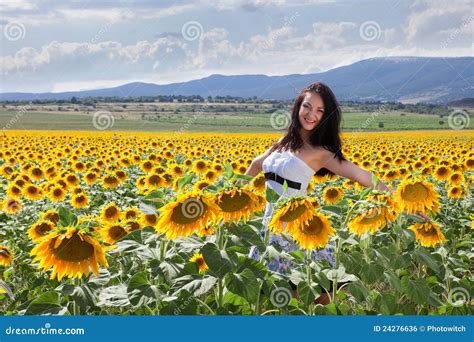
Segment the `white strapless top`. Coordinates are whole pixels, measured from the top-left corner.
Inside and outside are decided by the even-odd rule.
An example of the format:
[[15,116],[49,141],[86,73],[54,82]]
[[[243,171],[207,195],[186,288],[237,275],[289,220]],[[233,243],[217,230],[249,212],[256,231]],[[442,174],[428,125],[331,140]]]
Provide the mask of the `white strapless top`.
[[[264,161],[262,165],[263,171],[264,173],[268,172],[272,172],[288,180],[301,183],[301,187],[300,190],[289,187],[284,195],[301,194],[306,194],[306,190],[315,172],[307,163],[298,157],[293,152],[287,151],[280,152],[274,151]],[[274,191],[281,195],[282,193],[282,184],[272,180],[267,180],[266,184]]]

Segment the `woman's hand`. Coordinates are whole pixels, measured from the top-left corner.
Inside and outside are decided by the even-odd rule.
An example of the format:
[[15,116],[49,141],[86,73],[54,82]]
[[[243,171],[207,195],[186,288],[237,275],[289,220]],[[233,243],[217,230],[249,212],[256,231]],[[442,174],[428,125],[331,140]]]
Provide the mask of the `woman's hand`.
[[430,218],[425,214],[419,211],[417,211],[416,214],[417,216],[422,217],[425,221],[430,222]]

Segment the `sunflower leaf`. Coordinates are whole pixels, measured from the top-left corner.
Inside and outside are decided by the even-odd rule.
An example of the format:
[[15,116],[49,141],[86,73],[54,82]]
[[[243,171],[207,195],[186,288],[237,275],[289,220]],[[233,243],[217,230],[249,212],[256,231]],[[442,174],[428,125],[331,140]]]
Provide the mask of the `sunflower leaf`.
[[36,315],[47,314],[57,314],[63,309],[60,303],[60,294],[55,291],[48,291],[43,293],[34,299],[28,306],[26,312],[28,314]]
[[73,214],[70,210],[62,206],[60,206],[58,210],[59,215],[59,219],[60,225],[65,226],[63,227],[71,226],[75,226],[77,223],[77,216]]
[[225,250],[219,250],[217,246],[213,243],[206,243],[202,249],[202,253],[207,265],[209,266],[209,270],[220,278],[224,278],[227,273],[232,271],[233,267],[233,264],[228,254]]
[[226,178],[227,179],[231,179],[234,174],[234,172],[231,164],[226,164],[224,167],[224,174]]
[[185,185],[190,184],[191,184],[194,176],[194,174],[190,173],[191,174],[187,174],[179,179],[177,185],[178,185],[178,189],[182,189]]

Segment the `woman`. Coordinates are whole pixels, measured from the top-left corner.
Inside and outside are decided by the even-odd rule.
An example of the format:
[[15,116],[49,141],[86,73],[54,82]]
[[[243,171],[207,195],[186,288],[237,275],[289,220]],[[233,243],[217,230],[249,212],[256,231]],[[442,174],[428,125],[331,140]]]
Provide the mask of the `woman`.
[[[254,177],[263,170],[266,178],[266,185],[276,192],[281,195],[284,181],[289,185],[283,197],[295,194],[306,194],[306,190],[314,174],[321,175],[331,173],[354,180],[364,186],[373,188],[370,173],[360,168],[345,158],[342,153],[342,145],[340,137],[341,110],[331,89],[322,83],[315,83],[303,89],[296,99],[292,109],[291,122],[286,134],[275,144],[253,160],[248,169],[246,174]],[[289,252],[300,249],[295,241],[290,241],[279,235],[271,234],[271,244],[278,243],[284,251]],[[271,262],[268,267],[275,272],[284,273],[292,265],[288,260],[281,258]],[[312,258],[326,259],[332,265],[334,261],[334,256],[331,248],[327,247],[322,250],[313,252]],[[272,216],[272,204],[268,202],[264,217],[264,230]],[[317,299],[317,303],[325,304],[329,303],[329,298],[326,294]],[[260,259],[259,251],[254,247],[249,255],[253,258]],[[383,182],[379,182],[378,189],[393,192]],[[296,286],[290,282],[295,293],[296,295]],[[420,214],[423,218],[427,219],[426,215]]]

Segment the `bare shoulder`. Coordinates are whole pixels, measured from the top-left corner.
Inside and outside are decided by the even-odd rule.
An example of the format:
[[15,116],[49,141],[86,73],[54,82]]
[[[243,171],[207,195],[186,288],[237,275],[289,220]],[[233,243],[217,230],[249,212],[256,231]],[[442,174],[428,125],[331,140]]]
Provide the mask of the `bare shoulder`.
[[311,159],[316,162],[318,162],[326,160],[334,156],[334,153],[320,146],[315,146],[317,147],[312,146],[311,149]]

